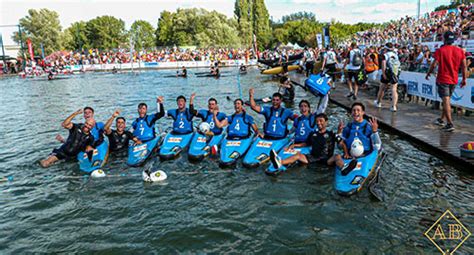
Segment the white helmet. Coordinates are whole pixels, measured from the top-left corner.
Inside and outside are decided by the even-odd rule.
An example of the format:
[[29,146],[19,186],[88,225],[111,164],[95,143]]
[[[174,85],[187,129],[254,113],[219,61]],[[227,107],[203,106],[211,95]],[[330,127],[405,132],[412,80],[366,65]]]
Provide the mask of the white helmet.
[[167,176],[165,172],[161,170],[159,170],[151,173],[148,171],[144,171],[142,172],[143,180],[146,182],[152,182],[163,181],[167,179]]
[[350,151],[350,153],[353,157],[357,157],[355,158],[362,156],[362,155],[364,152],[364,147],[361,141],[357,138],[355,138],[352,143],[351,146]]
[[205,134],[210,131],[210,127],[209,123],[205,122],[201,122],[199,126],[199,131],[204,134]]

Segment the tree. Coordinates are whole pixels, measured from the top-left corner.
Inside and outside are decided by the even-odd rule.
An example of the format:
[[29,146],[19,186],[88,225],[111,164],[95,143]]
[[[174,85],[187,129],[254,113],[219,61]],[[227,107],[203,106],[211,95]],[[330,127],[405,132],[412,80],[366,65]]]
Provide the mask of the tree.
[[102,49],[110,49],[117,48],[128,43],[126,34],[124,21],[111,16],[106,15],[98,17],[87,22],[86,27],[86,34],[89,41],[91,47]]
[[154,31],[155,31],[153,27],[149,22],[141,20],[136,20],[132,25],[130,31],[130,35],[133,39],[135,47],[135,50],[145,49],[149,49],[154,47],[156,41]]
[[242,44],[248,47],[252,45],[253,39],[253,6],[251,0],[236,0],[234,9],[234,13],[237,19],[238,27],[238,31]]
[[158,46],[162,46],[171,45],[172,41],[172,27],[173,29],[172,13],[166,10],[161,12],[160,17],[158,21],[157,28],[155,33],[156,41],[156,45]]
[[80,22],[75,22],[71,24],[71,26],[64,31],[65,36],[64,45],[66,49],[77,50],[87,49],[91,47],[90,46],[89,40],[87,37],[86,25],[87,23],[83,21],[78,21]]
[[271,32],[269,14],[264,2],[264,0],[253,0],[253,26],[254,34],[256,35],[257,41],[259,48],[263,49],[263,48],[267,47],[270,42],[271,36]]
[[[61,32],[62,28],[60,24],[58,13],[45,8],[38,10],[32,9],[28,10],[28,15],[20,19],[19,23],[22,28],[22,38],[24,43],[27,39],[31,39],[35,51],[35,55],[41,54],[41,45],[42,43],[46,56],[62,48],[62,36]],[[15,42],[19,43],[20,39],[17,31],[12,38]]]
[[302,11],[304,12],[291,13],[293,14],[283,16],[282,18],[282,22],[284,23],[290,21],[295,21],[299,20],[306,19],[313,22],[317,22],[316,17],[314,13],[310,12]]

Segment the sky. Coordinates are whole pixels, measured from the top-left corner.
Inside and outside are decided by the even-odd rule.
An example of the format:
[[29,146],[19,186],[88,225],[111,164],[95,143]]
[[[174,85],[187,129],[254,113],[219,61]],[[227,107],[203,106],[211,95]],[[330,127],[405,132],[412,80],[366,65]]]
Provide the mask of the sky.
[[[134,1],[112,0],[0,0],[0,25],[7,25],[18,24],[18,20],[27,15],[27,9],[47,8],[58,12],[61,24],[64,29],[74,22],[82,20],[86,21],[102,15],[110,15],[124,20],[128,29],[134,21],[139,19],[148,21],[156,28],[160,12],[164,10],[173,11],[179,8],[188,8],[197,7],[209,10],[215,10],[232,18],[235,0],[138,0]],[[366,0],[264,0],[270,15],[274,21],[280,20],[282,16],[301,11],[314,12],[318,20],[324,22],[334,19],[345,23],[370,22],[383,22],[402,17],[406,15],[415,16],[417,12],[417,0],[401,0],[397,1],[387,0],[370,1]],[[438,5],[449,4],[450,0],[421,0],[421,12],[424,13],[432,10]],[[0,28],[0,32],[5,33],[11,32],[12,28]]]

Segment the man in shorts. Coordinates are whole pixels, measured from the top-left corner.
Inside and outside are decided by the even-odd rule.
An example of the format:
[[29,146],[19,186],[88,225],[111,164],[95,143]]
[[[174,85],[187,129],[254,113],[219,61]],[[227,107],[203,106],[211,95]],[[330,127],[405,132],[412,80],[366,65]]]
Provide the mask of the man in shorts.
[[351,47],[351,49],[345,62],[343,70],[347,68],[347,80],[349,87],[350,92],[346,95],[348,98],[352,98],[353,100],[357,100],[358,89],[357,78],[360,71],[362,65],[363,59],[362,53],[355,42],[352,42]]
[[[462,79],[460,85],[461,88],[466,85],[467,72],[467,68],[465,55],[462,49],[454,45],[452,45],[456,39],[456,37],[453,32],[448,31],[443,34],[444,40],[444,45],[434,52],[434,59],[426,75],[426,79],[428,80],[435,67],[438,65],[438,73],[436,79],[436,83],[439,96],[442,98],[443,109],[440,119],[439,117],[434,123],[442,127],[442,131],[451,132],[455,130],[452,119],[450,99],[458,82],[458,72],[461,67],[462,73]],[[444,119],[448,122],[445,124]]]

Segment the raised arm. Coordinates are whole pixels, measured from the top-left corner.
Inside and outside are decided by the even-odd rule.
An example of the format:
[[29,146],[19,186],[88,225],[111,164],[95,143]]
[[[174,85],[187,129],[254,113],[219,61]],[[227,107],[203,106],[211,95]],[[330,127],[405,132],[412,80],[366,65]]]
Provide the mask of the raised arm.
[[254,99],[254,88],[250,88],[249,91],[249,98],[251,109],[258,113],[262,112],[261,111],[261,106],[256,104],[256,103]]
[[161,117],[165,116],[165,111],[163,103],[164,102],[164,98],[163,96],[159,96],[156,101],[157,103],[157,119],[161,118]]
[[221,128],[227,126],[228,124],[227,118],[225,118],[221,121],[218,120],[217,115],[218,111],[213,111],[213,118],[215,125],[217,128]]
[[73,126],[72,120],[78,115],[83,113],[83,109],[80,109],[73,113],[64,120],[61,125],[62,125],[63,128],[67,129],[71,129]]
[[194,101],[196,94],[197,93],[192,93],[190,97],[189,105],[189,109],[190,113],[194,116],[197,116],[198,112],[194,107]]
[[114,119],[120,114],[120,110],[118,109],[116,109],[112,115],[107,121],[104,127],[105,133],[108,135],[112,132],[111,129],[112,124]]

